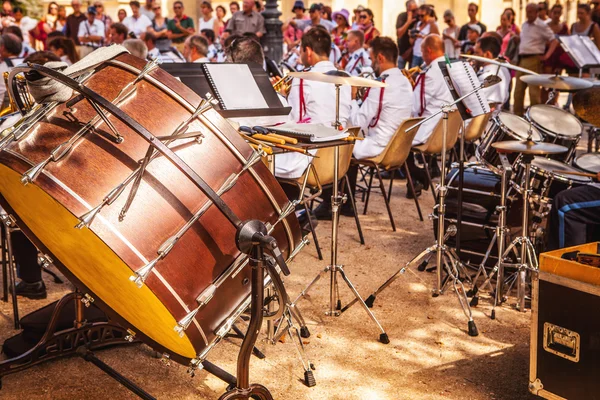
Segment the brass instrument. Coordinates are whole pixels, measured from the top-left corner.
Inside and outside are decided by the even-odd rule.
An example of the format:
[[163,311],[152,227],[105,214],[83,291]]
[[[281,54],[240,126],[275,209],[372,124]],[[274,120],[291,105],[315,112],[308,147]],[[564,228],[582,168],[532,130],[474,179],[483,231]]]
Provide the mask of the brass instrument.
[[[10,72],[4,72],[3,77],[6,89],[6,95],[8,98],[8,104],[4,105],[4,99],[1,99],[2,106],[4,106],[0,111],[0,117],[16,112],[20,110],[15,100],[11,95],[9,88],[9,84],[8,79]],[[20,75],[16,75],[15,78],[18,89],[17,94],[21,96],[24,101],[26,109],[30,109],[33,105],[33,102],[30,96],[24,76]]]
[[288,74],[273,84],[273,89],[277,92],[281,94],[286,97],[289,93],[291,88],[291,84],[293,79],[293,77]]
[[416,79],[415,81],[416,76],[417,76],[423,72],[419,66],[415,66],[415,67],[408,69],[403,69],[401,70],[404,76],[408,79],[414,89],[415,85],[416,87]]

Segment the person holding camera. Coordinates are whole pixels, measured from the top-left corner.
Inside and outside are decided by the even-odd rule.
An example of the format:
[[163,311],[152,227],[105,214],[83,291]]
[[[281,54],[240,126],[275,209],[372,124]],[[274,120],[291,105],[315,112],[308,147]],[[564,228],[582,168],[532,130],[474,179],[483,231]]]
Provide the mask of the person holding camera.
[[404,69],[407,63],[410,64],[412,59],[412,47],[410,40],[409,31],[414,28],[417,22],[416,17],[418,6],[415,0],[408,0],[406,3],[406,12],[400,13],[397,18],[396,25],[398,51],[399,49],[398,66],[400,69]]
[[422,65],[424,61],[421,49],[422,42],[425,37],[431,34],[439,35],[439,29],[435,20],[435,16],[433,8],[429,5],[424,4],[419,7],[417,15],[418,17],[418,22],[415,27],[415,28],[409,31],[410,39],[413,46],[413,57],[410,66],[411,68]]

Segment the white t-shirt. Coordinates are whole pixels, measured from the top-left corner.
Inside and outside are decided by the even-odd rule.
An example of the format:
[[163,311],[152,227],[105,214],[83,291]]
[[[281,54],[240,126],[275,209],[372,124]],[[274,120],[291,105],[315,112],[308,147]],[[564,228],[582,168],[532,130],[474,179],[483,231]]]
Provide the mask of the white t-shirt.
[[123,24],[127,27],[129,32],[133,32],[138,39],[140,37],[141,33],[146,32],[147,28],[152,24],[151,20],[145,15],[141,15],[137,19],[132,16],[128,16],[123,20]]
[[198,21],[198,33],[199,33],[204,29],[209,29],[214,31],[214,29],[215,17],[211,17],[208,21],[205,21],[203,17],[200,17]]
[[[93,23],[91,25],[87,19],[79,23],[78,37],[92,36],[96,36],[105,37],[105,27],[103,23],[98,19],[94,19]],[[102,46],[102,42],[89,42],[85,45],[90,45],[96,47]]]

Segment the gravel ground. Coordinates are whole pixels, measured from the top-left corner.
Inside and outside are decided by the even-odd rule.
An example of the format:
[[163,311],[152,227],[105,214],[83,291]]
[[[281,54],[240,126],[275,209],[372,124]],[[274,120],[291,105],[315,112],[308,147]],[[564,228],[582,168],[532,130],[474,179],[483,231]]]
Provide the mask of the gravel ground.
[[[308,389],[302,383],[303,370],[291,340],[274,346],[263,342],[257,344],[268,356],[263,360],[252,358],[251,381],[266,385],[277,399],[527,399],[530,312],[520,313],[512,309],[513,298],[499,309],[495,322],[489,319],[491,305],[486,292],[473,314],[481,335],[475,338],[467,336],[467,322],[451,289],[436,299],[429,295],[435,276],[412,268],[377,298],[373,311],[390,337],[391,343],[385,345],[378,342],[379,331],[362,309],[355,306],[341,316],[333,319],[324,315],[329,297],[329,279],[319,281],[299,306],[308,322],[312,336],[305,340],[307,355],[316,366],[315,375],[317,386]],[[369,214],[361,217],[367,245],[360,245],[353,219],[342,216],[339,258],[351,280],[365,297],[414,256],[433,243],[431,221],[419,222],[412,200],[405,199],[405,183],[400,181],[395,184],[392,206],[398,228],[397,233],[391,230],[381,195],[373,194]],[[50,362],[4,378],[0,398],[5,399],[127,399],[136,397],[92,365],[78,358]],[[224,392],[226,384],[202,371],[191,379],[186,372],[186,367],[175,363],[167,365],[154,358],[150,347],[139,344],[97,352],[100,358],[160,399],[216,399]],[[295,297],[328,262],[317,260],[315,248],[312,244],[302,252],[291,266],[293,272],[286,282],[291,297]],[[228,338],[210,354],[209,360],[234,373],[240,340]],[[71,289],[69,285],[57,285],[47,279],[49,298],[44,301],[21,300],[19,304],[22,316],[62,296]],[[2,341],[16,333],[12,328],[11,304],[0,303],[0,337]],[[317,229],[325,257],[330,253],[331,223],[321,222]],[[421,197],[421,206],[426,214],[433,208],[432,195],[425,191]],[[351,291],[342,283],[339,290],[344,303],[352,298]]]

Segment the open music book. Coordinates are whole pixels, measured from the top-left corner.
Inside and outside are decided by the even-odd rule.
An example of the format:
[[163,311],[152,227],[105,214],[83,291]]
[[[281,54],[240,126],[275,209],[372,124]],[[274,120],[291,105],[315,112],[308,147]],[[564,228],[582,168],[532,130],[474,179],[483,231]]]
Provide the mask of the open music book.
[[337,140],[345,138],[349,136],[349,132],[347,130],[341,131],[323,125],[307,124],[285,123],[285,124],[269,127],[267,128],[275,133],[280,133],[292,137],[299,139],[297,140],[312,142],[321,142]]
[[243,64],[215,64],[205,63],[203,67],[208,80],[223,110],[262,109],[269,107],[252,73],[247,65]]
[[591,40],[589,36],[572,35],[568,36],[558,36],[559,41],[564,49],[569,55],[578,68],[582,69],[583,68],[596,67],[600,65],[600,52],[593,41]]
[[[439,64],[448,86],[454,99],[455,100],[471,92],[481,86],[477,75],[471,65],[464,61],[455,60],[448,64],[445,62],[440,62]],[[484,114],[489,113],[490,109],[487,100],[481,91],[477,91],[464,99],[457,106],[463,120],[466,120]]]

